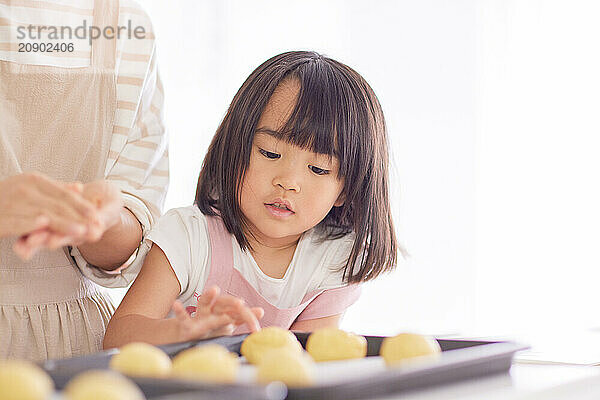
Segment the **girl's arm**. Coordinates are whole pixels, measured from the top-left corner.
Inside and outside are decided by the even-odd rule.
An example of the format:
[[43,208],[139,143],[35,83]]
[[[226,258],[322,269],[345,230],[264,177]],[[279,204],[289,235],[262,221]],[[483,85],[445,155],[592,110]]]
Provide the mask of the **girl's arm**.
[[104,348],[118,347],[133,341],[141,341],[153,344],[159,344],[178,341],[178,336],[176,320],[169,320],[165,319],[180,290],[178,280],[162,250],[158,246],[153,245],[146,258],[140,273],[127,293],[110,321],[106,331],[103,344]]
[[320,318],[299,321],[295,321],[290,328],[290,330],[297,331],[307,332],[311,332],[319,328],[330,327],[338,327],[341,320],[343,314],[339,314],[331,316]]
[[[104,348],[119,347],[130,342],[139,341],[155,344],[164,344],[231,334],[234,325],[248,323],[252,330],[258,329],[258,318],[262,317],[262,309],[249,309],[240,300],[230,296],[219,295],[218,289],[211,289],[199,297],[196,317],[190,317],[179,302],[175,303],[180,291],[180,284],[163,251],[158,246],[153,245],[146,258],[140,273],[127,293],[108,325],[103,344]],[[177,318],[166,318],[172,306]]]

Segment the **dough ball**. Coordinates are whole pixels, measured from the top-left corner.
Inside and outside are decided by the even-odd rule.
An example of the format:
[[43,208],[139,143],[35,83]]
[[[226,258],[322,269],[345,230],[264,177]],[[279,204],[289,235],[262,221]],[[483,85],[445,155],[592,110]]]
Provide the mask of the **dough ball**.
[[308,386],[312,384],[314,380],[314,372],[315,364],[311,357],[304,351],[297,351],[292,348],[280,347],[282,348],[271,349],[267,350],[262,356],[257,366],[257,381],[264,384],[275,381],[280,381],[288,386],[297,387]]
[[64,390],[63,394],[66,400],[145,400],[145,397],[140,389],[131,381],[125,377],[113,371],[105,370],[91,370],[79,374],[69,381]]
[[384,339],[380,349],[380,354],[384,359],[388,366],[399,364],[406,360],[424,356],[439,356],[441,350],[437,341],[433,338],[416,334],[403,333],[392,337],[388,337]]
[[171,361],[168,355],[158,348],[149,344],[141,343],[131,343],[126,345],[121,348],[119,353],[111,357],[110,364],[110,368],[130,376],[159,377],[165,377],[171,372]]
[[243,341],[241,348],[241,353],[249,363],[258,364],[263,354],[269,349],[282,348],[287,348],[294,351],[299,352],[303,350],[301,345],[295,336],[292,332],[278,327],[273,326],[271,327],[267,327],[251,334]]
[[316,362],[325,361],[340,360],[358,358],[362,358],[366,356],[367,352],[367,342],[364,336],[357,335],[335,328],[322,328],[314,331],[308,338],[306,348],[307,351],[313,358]]
[[4,360],[0,362],[0,399],[25,400],[46,400],[54,392],[54,383],[47,373],[41,368],[31,362],[22,360]]
[[216,344],[210,344],[196,347],[183,351],[176,356],[173,360],[173,371],[172,373],[174,377],[195,379],[212,382],[225,383],[232,383],[236,381],[239,365],[239,357],[235,354],[230,352],[223,346]]

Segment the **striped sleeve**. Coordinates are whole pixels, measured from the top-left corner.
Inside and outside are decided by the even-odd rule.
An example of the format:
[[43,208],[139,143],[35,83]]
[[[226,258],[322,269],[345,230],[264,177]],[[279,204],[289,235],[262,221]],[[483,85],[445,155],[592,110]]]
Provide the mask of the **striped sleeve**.
[[[120,101],[118,113],[126,113],[135,107],[135,118],[132,126],[125,129],[121,126],[116,125],[113,133],[113,139],[107,165],[106,178],[119,187],[123,193],[126,205],[138,218],[142,224],[145,234],[149,230],[154,221],[160,214],[164,201],[169,181],[168,162],[168,138],[163,122],[163,91],[155,65],[151,61],[151,67],[142,88],[139,102],[127,104],[126,100]],[[119,86],[135,85],[135,83],[124,82],[121,76]]]
[[[139,26],[146,26],[147,39],[121,39],[119,45],[117,75],[117,108],[111,145],[104,177],[121,189],[125,206],[136,216],[142,227],[144,239],[161,213],[169,182],[168,161],[168,138],[163,121],[163,112],[164,92],[157,69],[153,30],[148,17],[139,6],[130,1],[121,1],[120,24],[131,20]],[[89,265],[79,253],[77,249],[73,249],[72,254],[84,275],[99,284],[109,287],[125,287],[135,279],[148,250],[148,246],[140,246],[132,263],[117,274],[107,272]]]

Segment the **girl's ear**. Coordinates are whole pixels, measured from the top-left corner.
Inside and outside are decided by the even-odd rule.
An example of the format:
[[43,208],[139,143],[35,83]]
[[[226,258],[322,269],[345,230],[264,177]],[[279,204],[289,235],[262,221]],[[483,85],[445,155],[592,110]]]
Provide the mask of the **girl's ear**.
[[345,203],[346,197],[344,193],[341,193],[337,199],[334,204],[335,207],[339,207],[343,205]]

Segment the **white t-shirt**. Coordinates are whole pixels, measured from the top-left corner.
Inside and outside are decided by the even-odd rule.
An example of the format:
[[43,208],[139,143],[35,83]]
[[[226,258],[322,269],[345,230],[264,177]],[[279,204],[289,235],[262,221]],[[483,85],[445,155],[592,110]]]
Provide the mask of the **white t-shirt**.
[[[284,276],[280,279],[270,277],[263,273],[248,250],[242,251],[234,236],[230,235],[233,251],[233,267],[240,272],[250,285],[276,308],[290,308],[300,305],[305,295],[310,292],[341,287],[346,285],[342,280],[343,270],[339,269],[345,265],[353,245],[354,235],[350,234],[338,239],[319,241],[319,235],[312,229],[303,234],[298,244],[291,262]],[[181,286],[179,299],[185,305],[195,305],[194,293],[201,294],[207,281],[211,263],[211,250],[206,216],[195,206],[172,209],[161,217],[146,239],[158,245],[166,256]]]

